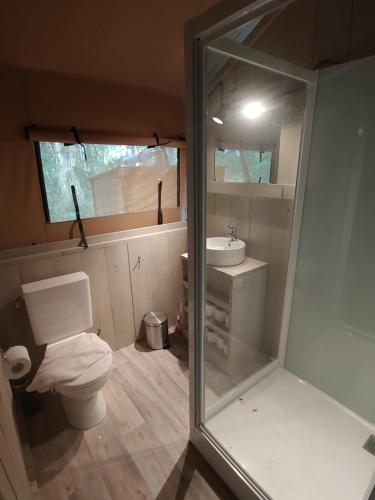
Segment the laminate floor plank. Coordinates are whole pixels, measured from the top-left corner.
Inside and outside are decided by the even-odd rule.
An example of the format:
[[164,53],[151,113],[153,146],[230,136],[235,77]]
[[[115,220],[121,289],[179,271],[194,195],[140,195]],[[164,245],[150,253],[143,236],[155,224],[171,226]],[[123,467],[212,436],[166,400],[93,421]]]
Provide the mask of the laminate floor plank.
[[67,425],[59,394],[44,394],[39,397],[41,411],[25,420],[34,481],[38,488],[35,497],[44,500],[233,500],[233,496],[221,480],[195,449],[188,443],[189,403],[189,392],[188,349],[185,341],[175,333],[170,350],[150,351],[144,346],[136,344],[130,345],[115,352],[112,372],[103,390],[107,405],[107,413],[103,421],[93,428],[83,432],[71,428]]

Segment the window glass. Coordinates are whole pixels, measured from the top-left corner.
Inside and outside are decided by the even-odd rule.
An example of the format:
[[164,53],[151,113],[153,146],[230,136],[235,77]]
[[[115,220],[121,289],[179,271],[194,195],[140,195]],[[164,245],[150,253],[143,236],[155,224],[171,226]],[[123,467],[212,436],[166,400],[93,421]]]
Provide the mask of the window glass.
[[67,145],[57,142],[41,142],[36,144],[40,152],[40,167],[43,179],[50,222],[58,222],[76,219],[70,186],[75,185],[81,218],[86,218],[117,214],[156,210],[158,201],[158,181],[162,180],[162,208],[178,207],[178,149],[164,146],[150,149],[146,146],[97,144]]
[[215,151],[215,180],[218,182],[242,182],[265,183],[271,182],[272,151],[256,151],[236,149],[217,148]]

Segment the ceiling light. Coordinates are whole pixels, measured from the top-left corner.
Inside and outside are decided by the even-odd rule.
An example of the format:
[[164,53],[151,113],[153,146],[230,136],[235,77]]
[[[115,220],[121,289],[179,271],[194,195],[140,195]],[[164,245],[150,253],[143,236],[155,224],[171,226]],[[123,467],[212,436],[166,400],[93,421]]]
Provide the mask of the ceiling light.
[[242,112],[247,118],[251,119],[255,119],[257,118],[267,110],[265,108],[261,101],[252,101],[247,104],[243,107]]
[[220,125],[222,125],[224,123],[223,120],[222,120],[219,118],[215,116],[213,116],[212,119],[214,122]]

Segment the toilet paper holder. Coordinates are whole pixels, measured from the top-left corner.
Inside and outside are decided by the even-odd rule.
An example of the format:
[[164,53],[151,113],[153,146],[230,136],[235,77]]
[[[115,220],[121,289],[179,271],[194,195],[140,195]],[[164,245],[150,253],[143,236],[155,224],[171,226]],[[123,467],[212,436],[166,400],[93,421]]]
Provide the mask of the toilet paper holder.
[[5,350],[0,347],[0,367],[2,364],[2,368],[5,376],[10,380],[16,380],[20,379],[25,376],[30,372],[31,366],[31,362],[26,346],[15,346]]

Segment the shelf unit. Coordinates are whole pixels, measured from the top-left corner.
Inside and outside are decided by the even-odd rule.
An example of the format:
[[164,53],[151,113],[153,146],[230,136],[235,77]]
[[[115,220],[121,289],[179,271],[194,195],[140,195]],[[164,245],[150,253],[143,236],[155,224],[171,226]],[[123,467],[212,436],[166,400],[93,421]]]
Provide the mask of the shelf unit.
[[[219,323],[209,318],[206,318],[206,326],[212,329],[225,338],[229,338],[229,334],[228,330],[224,327],[222,323]],[[188,307],[185,303],[184,308],[185,313],[188,313]]]
[[[207,289],[206,295],[207,301],[213,304],[218,306],[223,309],[227,311],[229,311],[230,306],[228,302],[218,296],[217,295],[214,290]],[[187,280],[183,280],[183,285],[186,290],[188,287],[188,282]]]
[[[268,264],[258,260],[246,257],[243,263],[235,266],[223,267],[207,266],[206,270],[207,284],[206,301],[224,310],[228,316],[228,327],[223,323],[218,323],[214,319],[206,317],[206,327],[217,333],[224,340],[228,352],[227,356],[214,344],[207,341],[207,356],[214,364],[220,364],[220,368],[228,373],[232,373],[238,369],[241,364],[248,363],[259,351],[263,328],[263,322]],[[183,282],[184,312],[182,320],[182,325],[186,335],[188,324],[188,276],[187,269],[188,253],[181,254],[183,270]]]

